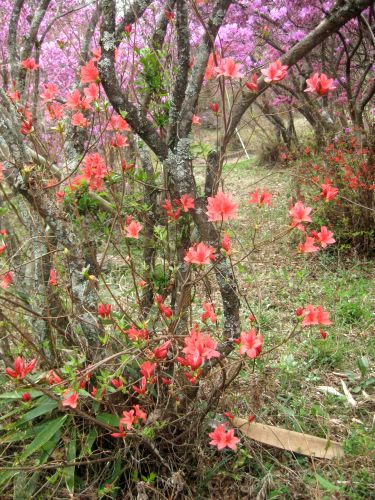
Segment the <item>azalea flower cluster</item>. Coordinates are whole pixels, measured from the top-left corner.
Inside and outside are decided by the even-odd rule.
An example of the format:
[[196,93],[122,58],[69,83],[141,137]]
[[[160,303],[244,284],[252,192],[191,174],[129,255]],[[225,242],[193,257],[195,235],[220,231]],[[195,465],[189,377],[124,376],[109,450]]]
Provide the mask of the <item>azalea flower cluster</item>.
[[[302,325],[303,327],[319,325],[320,326],[328,326],[333,324],[329,317],[329,313],[323,309],[320,305],[315,308],[312,304],[308,304],[305,308],[297,308],[296,313],[297,317],[302,318]],[[323,339],[327,339],[327,333],[320,327],[320,333]]]
[[[208,197],[207,213],[208,220],[212,222],[223,221],[236,218],[237,214],[238,206],[233,200],[231,194],[226,194],[220,191],[215,197]],[[305,242],[300,244],[298,248],[299,252],[304,253],[309,253],[318,251],[334,243],[333,233],[325,226],[321,226],[320,231],[313,230],[310,235],[306,234]],[[189,248],[184,259],[187,263],[201,266],[209,264],[216,260],[215,248],[204,243],[200,242]],[[293,207],[289,209],[289,215],[292,219],[290,226],[306,233],[305,223],[311,223],[312,219],[310,215],[312,211],[312,207],[305,207],[302,201],[297,201]],[[272,194],[265,190],[258,189],[250,194],[250,198],[247,203],[261,206],[267,205],[271,207],[272,201]],[[322,185],[322,194],[325,198],[333,199],[337,192],[331,185],[327,184]],[[224,233],[224,238],[221,245],[226,254],[230,255],[231,251],[230,238],[228,234]]]
[[212,433],[208,433],[211,440],[209,444],[218,448],[218,450],[222,450],[226,448],[236,451],[237,444],[240,440],[234,434],[234,429],[230,429],[226,432],[225,424],[219,424]]
[[[92,103],[99,99],[99,74],[96,65],[98,59],[94,58],[81,67],[81,84],[90,84],[83,88],[83,94],[78,88],[67,96],[65,104],[61,104],[60,90],[57,84],[53,82],[47,82],[41,94],[41,99],[46,107],[47,118],[54,121],[61,120],[64,116],[64,109],[73,112],[70,119],[71,124],[76,127],[86,128],[91,124],[87,116],[87,112],[92,109]],[[21,133],[28,136],[33,130],[31,113],[26,109],[19,107],[18,111],[23,113],[24,119],[21,128]],[[34,58],[28,58],[21,62],[22,68],[28,71],[34,71],[39,67]],[[20,99],[20,95],[15,89],[7,94],[16,104]]]
[[[83,409],[92,399],[94,412],[103,405],[107,408],[119,408],[115,413],[119,420],[118,431],[110,433],[113,438],[125,438],[127,434],[139,432],[154,417],[148,408],[165,393],[179,402],[180,387],[176,387],[178,380],[174,373],[183,373],[191,384],[195,383],[210,363],[220,360],[223,351],[215,338],[221,336],[220,310],[215,310],[214,297],[206,298],[198,315],[202,321],[172,340],[175,325],[179,320],[174,308],[174,296],[169,306],[169,289],[165,288],[159,295],[157,285],[147,275],[148,283],[138,274],[145,270],[140,266],[135,271],[134,286],[138,296],[132,305],[141,304],[136,283],[139,278],[138,286],[155,292],[150,318],[131,321],[121,308],[103,301],[97,305],[98,324],[107,333],[118,335],[115,340],[126,345],[131,354],[116,358],[116,371],[108,375],[107,364],[96,378],[88,368],[81,372],[50,370],[45,378],[50,390],[61,399],[59,410],[69,409],[83,415]],[[66,86],[57,80],[48,81],[48,71],[44,71],[42,55],[43,82],[39,88],[44,111],[51,126],[51,135],[57,130],[61,135],[67,127],[75,127],[75,132],[93,134],[95,145],[88,143],[78,174],[65,183],[65,191],[56,192],[57,201],[63,200],[66,192],[80,194],[80,186],[87,187],[93,197],[118,178],[111,166],[117,164],[123,180],[137,180],[135,164],[124,159],[124,148],[129,147],[128,134],[132,130],[124,117],[116,114],[104,101],[98,68],[101,52],[101,48],[93,50],[91,59],[79,69],[80,85],[72,92],[65,94]],[[220,191],[207,199],[207,207],[202,211],[195,206],[201,202],[190,193],[178,194],[176,199],[167,198],[162,206],[169,221],[174,221],[187,214],[201,216],[215,225],[221,240],[198,242],[186,250],[184,272],[190,266],[217,266],[219,271],[224,256],[237,255],[233,249],[230,234],[221,231],[224,223],[236,219],[239,207],[231,194]],[[223,57],[216,52],[210,55],[204,80],[215,78],[219,85],[238,90],[238,97],[252,98],[248,92],[260,93],[269,85],[278,86],[282,93],[282,82],[287,78],[289,69],[282,59],[261,67],[256,60],[248,63],[251,51],[246,49],[245,57]],[[305,234],[306,240],[297,247],[301,253],[313,253],[336,242],[327,226],[307,232],[308,224],[312,223],[312,208],[304,205],[304,201],[298,201],[289,211],[292,228],[297,228]],[[256,360],[262,353],[264,338],[259,328],[250,327],[235,339],[231,338],[226,344],[236,344],[242,360]],[[131,260],[130,252],[142,237],[143,226],[135,217],[143,222],[141,212],[123,218],[122,210],[118,214],[121,223],[119,234]],[[320,327],[332,325],[328,314],[320,305],[309,304],[297,311],[301,327],[319,327],[322,337],[327,335]],[[34,140],[34,127],[31,110],[23,104],[15,82],[11,82],[7,93],[16,105],[25,142]],[[229,449],[235,451],[239,441],[233,428],[228,430],[226,424],[218,424],[210,434],[210,445],[220,450]],[[315,72],[306,82],[304,92],[322,97],[337,89],[334,80],[323,73]],[[26,384],[37,363],[36,358],[27,363],[19,356],[5,372],[18,383]],[[148,38],[142,25],[142,19],[137,19],[137,30],[125,25],[123,36],[125,42],[133,32],[132,42],[136,48],[134,71],[137,71],[138,53],[142,53],[142,42]],[[319,178],[317,184],[322,189],[317,197],[327,203],[337,199],[340,190],[335,181],[328,178]],[[358,189],[364,181],[365,175],[356,175],[351,167],[343,162],[341,152],[335,151],[335,162],[346,170],[343,177],[352,189]],[[276,20],[287,18],[288,13],[269,2],[254,1],[249,10],[256,9]],[[258,188],[249,194],[248,204],[259,208],[272,206],[273,196],[268,190]],[[19,62],[30,82],[39,67],[39,61],[31,57]],[[61,287],[62,276],[52,267],[49,272],[48,286]],[[225,103],[210,102],[209,108],[216,116],[218,124],[220,112],[225,112]],[[222,26],[220,46],[228,53],[235,54],[225,37],[227,26]],[[6,288],[12,284],[13,276],[10,270],[0,276],[0,287]],[[168,33],[174,30],[175,13],[165,9],[164,14],[169,23]],[[269,37],[271,30],[266,24],[258,31],[260,39]],[[106,391],[118,398],[114,407],[106,397]],[[7,250],[5,234],[0,243],[0,255]],[[207,0],[195,0],[194,7],[206,8]],[[202,118],[193,113],[192,124],[199,126]],[[21,397],[24,403],[31,402],[31,395],[25,392]],[[284,96],[278,96],[274,102],[290,104]],[[238,2],[230,11],[246,10]],[[128,76],[124,73],[121,84],[126,90]],[[302,34],[297,32],[294,39],[284,36],[294,44]],[[211,271],[199,269],[194,279]],[[270,60],[271,51],[262,55],[262,60]],[[73,73],[75,68],[66,63],[67,73]],[[125,71],[135,82],[136,74],[132,71]],[[64,33],[64,41],[59,40],[53,45],[64,45],[66,38]],[[5,173],[0,163],[0,182]],[[116,403],[126,398],[127,402],[120,407]],[[169,263],[172,274],[177,267]],[[134,94],[129,97],[140,105]],[[164,131],[161,127],[156,131],[162,136]],[[232,26],[240,26],[241,21],[235,21]],[[55,185],[48,181],[47,188]],[[237,264],[228,259],[231,266]],[[116,48],[115,59],[119,55]],[[248,73],[246,67],[253,69]]]
[[[81,69],[81,84],[90,84],[83,89],[83,94],[77,89],[68,96],[65,107],[76,112],[71,116],[71,122],[73,126],[84,128],[88,127],[90,123],[84,113],[91,109],[91,104],[99,99],[99,73],[97,67],[97,63],[101,55],[100,48],[94,52],[94,57],[87,62]],[[231,79],[239,79],[244,78],[243,65],[235,62],[232,58],[220,58],[219,53],[210,55],[205,75],[205,80],[209,80],[215,76]],[[59,93],[57,85],[53,83],[47,83],[41,96],[47,106],[47,111],[51,119],[55,120],[63,118],[63,106],[54,101]],[[320,96],[325,96],[328,92],[337,89],[332,80],[323,73],[316,73],[306,81],[307,85],[305,92],[316,93]],[[269,84],[281,82],[287,75],[288,66],[282,64],[280,60],[277,60],[261,71],[265,82]],[[120,148],[128,146],[127,138],[118,132],[111,141],[111,145],[116,148]],[[29,112],[24,109],[25,119],[22,126],[22,133],[26,135],[32,131],[32,120]],[[251,92],[259,92],[257,74],[253,73],[249,82],[244,83]],[[24,69],[34,71],[38,66],[32,57],[22,62]],[[122,118],[123,122],[120,127],[109,126],[109,130],[126,131],[131,129]],[[219,105],[211,102],[210,107],[215,114],[219,113]],[[191,122],[195,125],[200,125],[200,116],[194,115]],[[12,92],[12,100],[18,100],[19,96],[18,92]]]
[[[66,191],[74,192],[85,182],[88,186],[90,191],[102,191],[104,186],[104,180],[109,173],[104,161],[100,154],[96,153],[86,155],[83,161],[83,166],[80,174],[68,180],[68,187]],[[65,191],[56,191],[56,200],[59,202],[64,200],[66,193]]]
[[[243,65],[236,62],[231,58],[220,58],[218,53],[212,53],[209,58],[207,68],[205,74],[205,80],[209,80],[216,76],[217,78],[222,77],[228,79],[240,79],[244,78]],[[330,78],[324,73],[314,73],[310,78],[306,80],[307,87],[304,92],[317,93],[320,97],[337,88],[334,84],[334,80]],[[286,78],[288,69],[288,65],[283,65],[279,59],[269,64],[268,68],[260,69],[265,82],[269,84],[278,83]],[[249,82],[244,83],[251,92],[259,92],[257,73],[253,73]],[[218,113],[218,108],[212,111]]]
[[320,195],[324,201],[329,202],[336,198],[340,190],[345,189],[358,193],[375,190],[375,185],[374,172],[369,166],[368,150],[360,143],[355,135],[351,135],[351,130],[347,129],[341,136],[337,137],[335,141],[327,145],[319,154],[318,159],[310,149],[305,149],[306,158],[304,158],[304,165],[299,169],[303,177],[303,181],[306,185],[315,184],[319,184],[321,189]]
[[[96,109],[93,104],[97,104],[100,96],[100,82],[97,64],[102,52],[98,49],[93,51],[93,58],[80,68],[81,85],[88,85],[81,88],[77,88],[66,96],[65,103],[62,102],[59,86],[53,82],[46,82],[40,98],[46,107],[46,114],[48,119],[54,121],[62,120],[65,116],[65,111],[71,113],[70,122],[74,127],[87,128],[91,122],[88,113]],[[84,182],[88,183],[90,191],[101,191],[104,185],[103,180],[109,173],[104,161],[97,152],[85,155],[83,168],[80,175],[68,179],[69,190],[74,191]],[[113,113],[110,117],[106,129],[112,134],[109,142],[113,148],[121,148],[129,146],[128,139],[121,133],[131,131],[130,127],[123,117]],[[31,113],[27,107],[18,105],[17,109],[21,117],[21,134],[28,135],[34,131]],[[22,62],[22,67],[28,71],[34,71],[39,67],[32,57]],[[8,92],[9,97],[16,103],[21,99],[17,90]],[[66,192],[60,190],[56,194],[57,201],[63,201]]]
[[123,411],[123,415],[119,421],[119,432],[113,433],[112,432],[111,436],[117,438],[121,438],[125,437],[127,433],[124,428],[126,426],[127,431],[130,431],[134,425],[141,421],[146,423],[147,419],[147,414],[142,410],[141,410],[139,405],[133,405],[133,409],[127,411]]
[[[221,77],[231,79],[240,79],[244,78],[243,65],[235,62],[232,58],[220,58],[219,54],[215,53],[210,55],[205,75],[205,80],[209,80],[215,76],[218,78]],[[280,60],[277,60],[269,65],[268,68],[262,69],[261,71],[264,76],[265,83],[275,83],[281,81],[286,77],[288,66],[282,64]],[[252,91],[258,91],[257,80],[256,74],[252,75],[251,82],[245,85]]]
[[[185,347],[181,350],[186,355],[183,357],[179,356],[177,359],[181,366],[189,367],[194,373],[207,361],[213,358],[220,358],[220,352],[216,350],[217,348],[217,342],[208,334],[201,332],[198,325],[195,325],[189,333],[189,335],[184,338]],[[192,376],[188,371],[184,374],[193,384],[199,374],[199,373]]]
[[[307,233],[305,242],[301,243],[298,248],[299,252],[304,253],[310,253],[319,251],[321,249],[315,245],[319,244],[323,248],[325,248],[336,241],[333,237],[333,233],[328,230],[326,226],[322,226],[319,232],[313,230],[310,237]],[[312,211],[312,207],[305,207],[301,201],[298,201],[289,211],[289,215],[292,219],[291,225],[306,233],[306,229],[303,223],[308,223],[312,222],[310,215]]]
[[[190,211],[195,209],[195,200],[187,194],[185,194],[179,199],[174,199],[173,202],[169,199],[165,199],[164,203],[162,206],[168,216],[172,220],[176,220],[180,218],[181,212],[186,213]],[[174,203],[175,209],[173,206]]]
[[[173,383],[170,377],[163,374],[163,367],[165,362],[171,363],[176,362],[185,370],[184,374],[191,384],[195,384],[201,375],[204,364],[221,356],[217,343],[210,333],[201,331],[200,326],[196,323],[183,340],[184,346],[181,350],[181,355],[174,356],[170,354],[173,339],[168,339],[157,346],[152,351],[145,349],[148,358],[139,365],[139,379],[137,384],[125,386],[123,376],[109,378],[108,382],[113,390],[128,393],[131,386],[133,391],[133,396],[140,397],[148,392],[149,388],[159,382],[167,386]],[[75,410],[78,405],[81,391],[90,382],[89,392],[91,397],[99,401],[105,397],[107,388],[103,385],[99,393],[97,386],[91,384],[92,372],[89,368],[82,372],[77,371],[74,387],[69,383],[69,387],[65,389],[67,383],[54,370],[50,370],[46,376],[49,385],[61,394],[61,407]],[[122,415],[119,419],[118,432],[112,432],[111,436],[115,438],[125,438],[130,431],[138,432],[140,423],[147,424],[147,413],[137,404],[133,404],[130,410],[122,410]],[[235,342],[239,347],[239,354],[255,360],[261,353],[264,339],[253,327],[247,331],[243,331]],[[329,314],[319,304],[316,308],[309,303],[305,308],[300,308],[295,312],[301,320],[302,327],[315,326],[328,326],[332,324],[329,318]],[[209,444],[220,450],[227,448],[235,451],[239,440],[234,434],[234,429],[226,430],[225,424],[220,424],[208,435],[211,439]],[[36,358],[26,364],[21,357],[17,357],[14,363],[14,368],[6,368],[6,373],[12,378],[22,381],[32,372],[37,363]],[[132,342],[144,342],[146,346],[150,340],[148,331],[131,326],[125,333]],[[202,322],[207,325],[210,321],[214,326],[218,321],[214,305],[209,302],[204,302],[201,317]],[[172,316],[172,310],[164,305],[164,299],[158,294],[155,302],[166,319]],[[100,303],[98,307],[98,315],[104,319],[110,318],[112,309],[110,304]],[[29,403],[32,399],[30,393],[24,392],[21,397],[23,403]],[[321,337],[326,338],[327,334],[320,328]],[[250,323],[255,321],[254,315],[249,316]]]

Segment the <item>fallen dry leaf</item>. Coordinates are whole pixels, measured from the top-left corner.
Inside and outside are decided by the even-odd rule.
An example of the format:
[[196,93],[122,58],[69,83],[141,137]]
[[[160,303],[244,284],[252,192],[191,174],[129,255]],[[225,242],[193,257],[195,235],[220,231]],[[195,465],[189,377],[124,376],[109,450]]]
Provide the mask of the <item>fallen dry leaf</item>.
[[318,385],[317,390],[325,394],[329,394],[344,398],[344,395],[338,391],[334,388],[329,386],[319,386]]
[[344,452],[342,447],[339,443],[322,438],[277,427],[259,423],[248,423],[247,420],[235,417],[232,421],[233,425],[239,429],[244,435],[261,443],[265,444],[293,452],[313,457],[329,459],[340,458],[344,456]]
[[346,384],[342,379],[341,381],[342,387],[345,395],[350,405],[354,407],[357,406],[357,403],[350,392]]

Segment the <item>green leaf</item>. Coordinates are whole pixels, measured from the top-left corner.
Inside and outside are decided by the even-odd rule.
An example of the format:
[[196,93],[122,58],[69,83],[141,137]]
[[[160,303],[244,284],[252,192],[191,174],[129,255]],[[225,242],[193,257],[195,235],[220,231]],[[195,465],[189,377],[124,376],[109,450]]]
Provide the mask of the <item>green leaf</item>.
[[[66,485],[70,493],[74,494],[75,478],[75,466],[71,466],[69,467],[65,467],[63,471],[63,475],[65,479]],[[73,426],[72,430],[69,443],[67,449],[67,458],[68,462],[72,462],[76,460],[76,428]]]
[[[13,500],[28,500],[32,497],[31,496],[29,489],[29,482],[27,477],[27,473],[24,471],[20,471],[18,475],[15,479],[13,483],[14,484],[13,489]],[[27,491],[25,491],[25,486],[26,482],[28,484]]]
[[41,449],[41,453],[37,460],[38,464],[39,465],[44,464],[55,449],[59,442],[61,437],[61,430],[59,430],[53,437],[53,438],[46,443]]
[[320,485],[324,490],[331,491],[340,491],[340,488],[332,483],[328,481],[328,480],[316,473],[315,476]]
[[[20,400],[25,390],[18,390],[20,391],[16,391],[0,394],[0,400],[8,400],[6,402],[10,400]],[[43,392],[36,390],[31,389],[27,391],[30,395],[32,399],[35,399],[43,395]],[[1,401],[0,404],[4,403]]]
[[39,431],[40,427],[41,426],[36,426],[38,427],[31,427],[30,429],[13,431],[3,436],[0,440],[0,444],[6,443],[10,443],[22,440],[25,440],[33,436]]
[[375,385],[375,377],[370,377],[370,378],[363,383],[363,384],[365,388],[370,386]]
[[4,472],[3,470],[0,476],[0,486],[1,486],[5,483],[9,484],[9,480],[18,474],[19,474],[19,471],[9,470],[5,470]]
[[94,442],[98,435],[96,427],[91,427],[88,435],[87,436],[85,441],[81,448],[81,452],[79,458],[81,458],[84,456],[91,455],[92,451],[92,446]]
[[357,361],[359,369],[360,369],[361,375],[363,377],[368,373],[369,369],[369,359],[365,356],[361,356]]
[[107,413],[99,413],[96,418],[100,421],[106,424],[110,425],[114,427],[118,427],[119,423],[119,417],[116,415],[111,414]]
[[58,402],[46,396],[41,398],[38,402],[38,406],[37,406],[28,412],[24,415],[17,421],[16,426],[18,427],[25,423],[34,419],[39,416],[43,415],[50,412],[54,409],[58,407]]
[[44,426],[41,429],[39,433],[36,437],[30,444],[26,446],[23,452],[20,457],[20,462],[22,462],[31,455],[37,451],[43,446],[48,443],[57,432],[61,428],[68,416],[69,415],[65,415],[51,421],[46,422]]
[[123,463],[121,459],[119,458],[113,462],[112,471],[112,475],[108,478],[107,482],[110,484],[116,484],[117,481],[123,472]]
[[[39,479],[42,472],[36,471],[30,478],[29,475],[26,479],[27,485],[27,491],[25,491],[25,483],[21,483],[21,487],[17,498],[14,494],[14,500],[23,500],[32,499],[35,491],[39,484]],[[53,437],[41,450],[41,453],[36,464],[34,465],[41,465],[47,462],[52,453],[55,449],[59,441],[61,436],[61,432],[59,430]],[[17,482],[20,482],[20,476],[17,477]]]
[[25,303],[30,304],[30,299],[28,294],[20,290],[16,290],[15,294],[22,299]]
[[200,143],[195,143],[191,145],[190,149],[190,153],[195,157],[199,157],[200,156],[204,158],[208,158],[207,157],[212,148],[209,144],[202,142],[198,142]]
[[22,407],[18,407],[16,408],[15,408],[11,411],[3,415],[1,415],[0,420],[0,421],[5,420],[6,420],[10,417],[21,412],[22,411]]

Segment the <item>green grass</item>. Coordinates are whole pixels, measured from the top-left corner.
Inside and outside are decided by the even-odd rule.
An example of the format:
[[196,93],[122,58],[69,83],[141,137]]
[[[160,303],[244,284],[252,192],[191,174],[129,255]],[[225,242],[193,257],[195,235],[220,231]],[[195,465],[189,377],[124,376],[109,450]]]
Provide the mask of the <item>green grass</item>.
[[242,159],[237,161],[231,160],[230,159],[231,163],[226,163],[223,168],[223,173],[235,171],[237,172],[240,171],[244,171],[251,170],[252,167],[256,166],[257,162],[257,160],[256,156],[252,156],[248,159]]

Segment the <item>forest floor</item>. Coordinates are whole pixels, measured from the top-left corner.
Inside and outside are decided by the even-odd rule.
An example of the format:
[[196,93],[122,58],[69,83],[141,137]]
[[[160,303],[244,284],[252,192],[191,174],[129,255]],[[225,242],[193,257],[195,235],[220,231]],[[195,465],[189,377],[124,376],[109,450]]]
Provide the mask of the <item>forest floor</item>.
[[[264,351],[277,345],[282,345],[258,360],[253,371],[253,364],[249,362],[222,403],[222,411],[229,411],[242,419],[254,414],[257,422],[315,435],[342,443],[346,454],[344,459],[331,461],[315,459],[262,445],[247,439],[237,454],[226,452],[217,457],[202,470],[198,492],[212,492],[211,498],[217,498],[217,491],[227,491],[223,498],[302,498],[334,498],[363,499],[375,498],[375,337],[373,310],[375,263],[344,254],[337,244],[322,252],[305,255],[298,254],[296,237],[288,235],[251,253],[239,266],[239,285],[259,324],[264,339]],[[290,170],[273,170],[258,166],[255,159],[236,162],[226,166],[223,175],[225,190],[232,193],[240,206],[240,217],[230,227],[235,257],[251,251],[255,226],[261,240],[273,240],[288,224],[287,210],[292,194]],[[328,338],[322,339],[318,327],[303,329],[302,334],[283,344],[292,328],[296,309],[310,303],[329,311],[333,325],[326,328]],[[273,206],[260,208],[247,205],[248,193],[258,187],[267,188],[273,195]],[[354,398],[355,406],[344,395],[342,380]],[[321,385],[335,389],[340,395],[327,394],[320,390]]]

